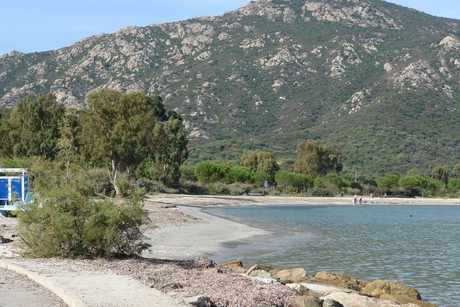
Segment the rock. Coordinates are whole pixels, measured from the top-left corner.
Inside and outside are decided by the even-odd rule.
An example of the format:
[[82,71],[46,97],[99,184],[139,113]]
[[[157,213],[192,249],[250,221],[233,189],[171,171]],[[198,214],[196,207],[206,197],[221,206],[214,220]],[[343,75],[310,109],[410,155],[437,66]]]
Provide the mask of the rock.
[[249,274],[249,276],[254,277],[266,279],[272,279],[272,277],[270,273],[264,270],[258,269],[254,270]]
[[277,278],[278,279],[283,283],[298,283],[306,281],[307,273],[304,269],[300,268],[296,268],[292,269],[287,269],[278,271],[273,277]]
[[297,292],[299,295],[304,296],[320,297],[321,295],[321,294],[312,290],[311,290],[300,284],[298,284],[298,287],[294,288]]
[[206,307],[213,306],[213,305],[210,298],[206,296],[198,295],[199,296],[185,298],[185,302],[193,306],[200,307]]
[[421,300],[421,297],[418,291],[415,289],[407,287],[399,281],[385,280],[377,280],[366,285],[361,291],[361,294],[370,296],[378,298],[384,294],[404,296],[418,300]]
[[352,293],[357,293],[357,292],[351,289],[340,287],[327,285],[310,283],[302,283],[298,284],[293,283],[295,284],[286,284],[286,286],[297,291],[298,292],[300,292],[301,286],[305,288],[306,289],[302,289],[302,291],[307,291],[306,290],[315,292],[319,294],[319,296],[325,296],[331,293],[337,292]]
[[243,264],[241,261],[237,260],[235,261],[230,261],[222,263],[222,266],[226,267],[239,271],[244,271]]
[[[325,300],[323,301],[329,300],[333,300],[340,303],[344,307],[354,307],[358,306],[377,307],[401,307],[401,305],[390,301],[382,300],[361,295],[357,293],[334,292],[326,296],[319,298]],[[408,305],[411,306],[416,306],[412,305]]]
[[[251,272],[255,270],[263,270],[267,272],[275,272],[274,271],[278,272],[279,270],[273,267],[264,265],[254,264],[256,265],[251,266],[245,273],[246,275],[250,275]],[[271,273],[270,273],[270,275],[274,275]]]
[[339,274],[326,272],[317,272],[312,280],[319,283],[338,286],[359,291],[368,284],[368,282],[351,278],[343,274]]
[[344,307],[341,303],[336,301],[332,299],[327,299],[323,301],[323,303],[322,307]]
[[258,276],[252,278],[256,279],[260,281],[266,284],[280,284],[280,282],[276,279],[272,278],[256,277]]
[[323,300],[314,297],[304,296],[296,296],[292,301],[292,305],[295,307],[322,307],[323,305]]
[[402,305],[411,304],[413,304],[422,307],[435,307],[439,306],[431,303],[419,300],[405,296],[397,295],[383,294],[381,295],[380,295],[379,299],[392,301]]

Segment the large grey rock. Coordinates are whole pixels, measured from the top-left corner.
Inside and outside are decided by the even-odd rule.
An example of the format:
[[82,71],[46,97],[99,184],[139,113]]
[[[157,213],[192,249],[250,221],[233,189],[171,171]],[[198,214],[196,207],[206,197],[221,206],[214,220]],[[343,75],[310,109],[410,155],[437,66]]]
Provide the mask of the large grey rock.
[[383,294],[379,296],[379,299],[392,301],[398,303],[402,305],[409,304],[414,304],[421,307],[437,307],[438,305],[423,301],[412,298],[405,296],[399,295]]
[[333,285],[347,288],[359,291],[363,287],[369,283],[366,281],[354,279],[344,274],[331,273],[327,272],[319,272],[314,275],[312,280],[316,282]]
[[270,273],[264,270],[256,269],[257,270],[253,270],[249,275],[249,276],[254,277],[268,279],[272,279],[272,277]]
[[299,286],[295,288],[296,292],[301,296],[305,296],[320,297],[321,295],[319,293],[309,289],[304,286],[300,284],[297,285]]
[[[320,298],[321,299],[326,300],[330,299],[338,302],[344,306],[342,307],[361,307],[359,306],[368,307],[401,307],[401,305],[397,303],[393,302],[369,297],[360,295],[357,293],[335,292]],[[409,304],[403,306],[407,307],[417,307],[417,305]]]
[[340,287],[327,285],[310,283],[296,283],[292,284],[285,284],[290,288],[295,290],[299,293],[301,291],[305,291],[305,289],[318,293],[321,296],[325,296],[331,293],[337,292],[352,293],[357,293],[357,292],[351,289]]
[[378,298],[385,294],[394,295],[404,296],[418,300],[422,299],[420,295],[416,289],[410,288],[398,281],[388,280],[377,280],[370,283],[361,290],[361,294],[370,296]]
[[296,283],[305,282],[308,274],[307,273],[304,268],[295,268],[293,269],[287,269],[278,271],[273,277],[277,278],[283,283]]

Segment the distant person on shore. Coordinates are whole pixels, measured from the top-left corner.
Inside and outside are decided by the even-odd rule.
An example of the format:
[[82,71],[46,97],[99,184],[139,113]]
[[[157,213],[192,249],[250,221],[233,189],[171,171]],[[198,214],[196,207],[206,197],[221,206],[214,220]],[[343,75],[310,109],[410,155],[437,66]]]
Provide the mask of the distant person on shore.
[[358,198],[356,194],[353,199],[353,204],[357,204],[358,200]]
[[362,204],[363,198],[362,194],[359,199],[359,204]]

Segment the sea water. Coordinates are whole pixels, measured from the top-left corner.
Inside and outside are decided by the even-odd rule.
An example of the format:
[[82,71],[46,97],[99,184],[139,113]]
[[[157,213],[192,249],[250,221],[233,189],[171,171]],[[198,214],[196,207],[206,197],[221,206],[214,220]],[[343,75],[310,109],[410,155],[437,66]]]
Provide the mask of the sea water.
[[342,205],[338,206],[330,205],[313,206],[309,205],[269,205],[265,206],[242,206],[207,208],[206,212],[271,231],[270,235],[253,238],[245,242],[228,242],[226,250],[211,256],[218,261],[236,259],[243,261],[244,265],[265,264],[286,268],[303,267],[310,275],[320,271],[343,273],[353,278],[369,280],[382,279],[398,280],[410,287],[417,288],[423,299],[444,306],[460,306],[460,206],[371,205],[351,206]]

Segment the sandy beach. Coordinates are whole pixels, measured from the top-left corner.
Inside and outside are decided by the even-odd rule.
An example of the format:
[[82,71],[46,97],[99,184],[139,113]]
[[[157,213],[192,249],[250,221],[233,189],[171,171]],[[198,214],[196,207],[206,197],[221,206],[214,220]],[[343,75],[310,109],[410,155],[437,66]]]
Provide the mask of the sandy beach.
[[[146,241],[153,247],[141,255],[147,258],[172,259],[192,259],[199,256],[209,256],[224,248],[222,244],[232,241],[237,241],[241,242],[252,237],[269,234],[266,231],[204,213],[197,207],[190,207],[180,206],[175,210],[180,210],[184,213],[197,219],[190,223],[171,225],[167,225],[157,228],[149,229],[144,233]],[[175,209],[170,208],[168,213]]]
[[[335,197],[308,197],[286,196],[254,196],[248,195],[240,196],[218,195],[194,195],[172,194],[157,194],[148,196],[148,201],[154,201],[163,204],[202,206],[218,205],[222,206],[239,205],[259,205],[282,204],[324,205],[350,205],[353,201],[353,196]],[[460,205],[460,198],[395,198],[391,197],[383,198],[374,198],[363,196],[363,205]]]

